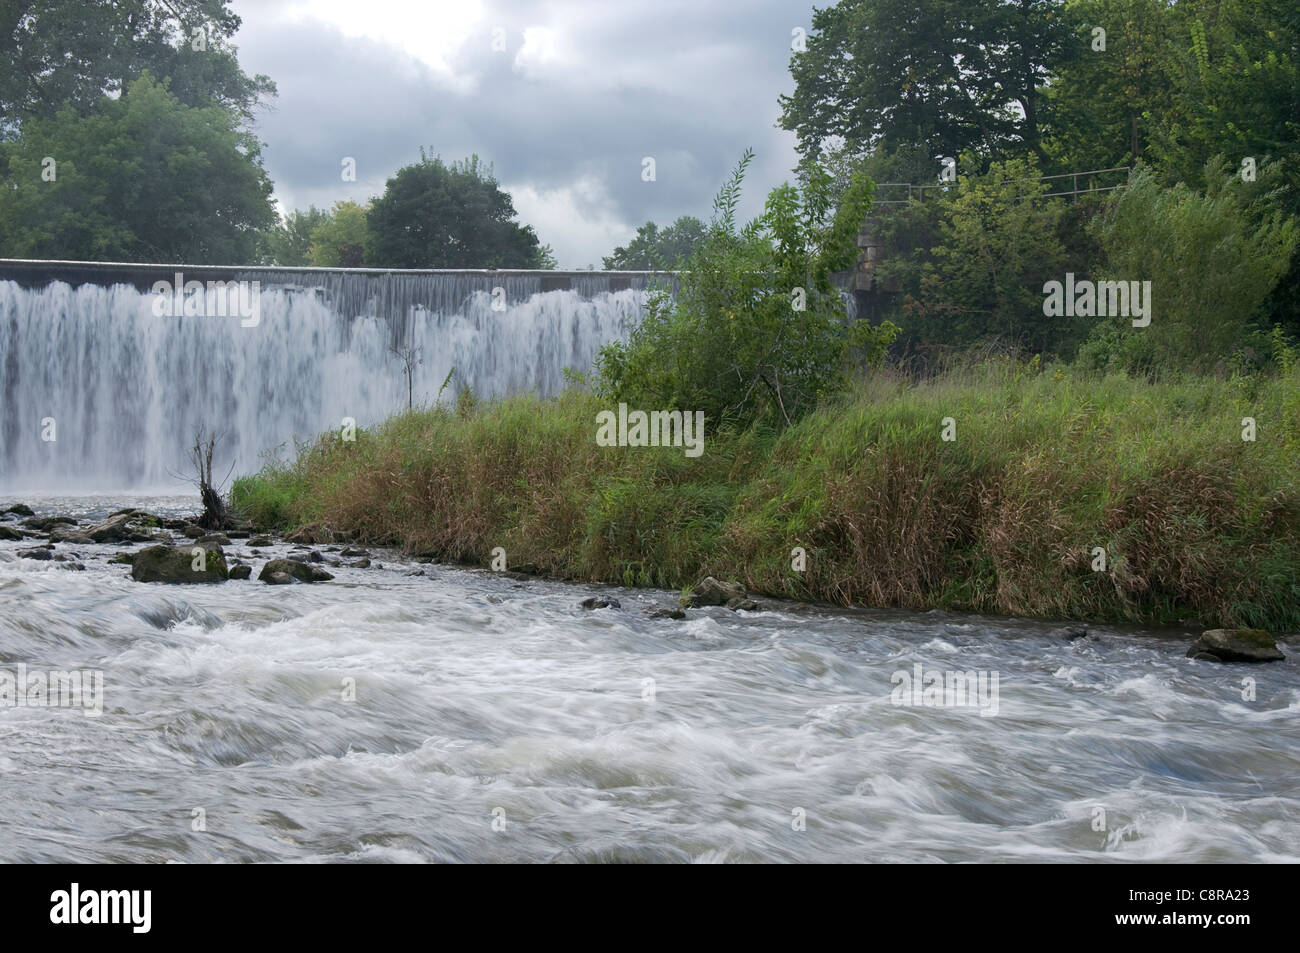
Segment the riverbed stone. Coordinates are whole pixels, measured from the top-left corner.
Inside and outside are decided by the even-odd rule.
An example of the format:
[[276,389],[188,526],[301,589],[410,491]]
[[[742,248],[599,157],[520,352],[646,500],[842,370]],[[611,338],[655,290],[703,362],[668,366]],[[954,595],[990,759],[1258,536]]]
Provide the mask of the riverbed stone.
[[49,541],[57,543],[65,543],[88,544],[97,542],[80,527],[61,524],[53,527],[49,533]]
[[686,607],[721,606],[732,600],[746,600],[746,593],[742,585],[736,582],[722,582],[710,576],[692,587],[688,595],[682,597],[681,604]]
[[230,567],[228,579],[237,580],[246,580],[251,577],[252,567],[246,564],[242,564]]
[[205,551],[202,557],[201,569],[194,569],[195,554],[190,546],[172,547],[159,545],[145,548],[136,553],[132,561],[132,578],[140,582],[156,582],[170,584],[201,584],[222,582],[228,578],[228,570],[223,553],[217,548],[202,547]]
[[210,543],[216,543],[222,546],[231,545],[231,540],[227,535],[219,533],[214,533],[201,536],[196,539],[199,544]]
[[653,607],[647,610],[646,615],[650,618],[661,618],[666,619],[681,620],[686,618],[686,614],[683,609],[675,607]]
[[250,547],[268,547],[273,545],[273,541],[271,537],[267,535],[259,535],[249,539],[246,545]]
[[72,525],[76,525],[77,521],[69,517],[57,516],[51,517],[36,517],[23,520],[21,525],[26,528],[44,532],[49,531],[53,526],[61,524]]
[[52,547],[46,546],[17,551],[17,555],[24,558],[43,561],[48,561],[54,558]]
[[[85,535],[89,536],[93,541],[101,543],[116,542],[131,540],[136,536],[142,536],[139,530],[130,525],[133,521],[136,514],[132,511],[109,517],[108,519],[85,530]],[[134,541],[143,541],[149,537],[145,536],[140,540]]]
[[23,534],[6,526],[0,526],[0,540],[18,541],[24,539]]
[[271,577],[279,573],[283,573],[299,581],[309,583],[332,580],[334,576],[324,570],[300,561],[291,559],[277,559],[266,562],[257,578],[262,581],[274,583]]
[[579,604],[582,609],[593,610],[605,608],[621,608],[621,604],[617,599],[607,596],[593,596],[582,600]]
[[2,511],[7,514],[14,514],[18,516],[31,517],[35,515],[33,510],[25,504],[20,503],[16,503]]
[[269,585],[290,585],[298,583],[300,581],[292,575],[286,572],[279,571],[267,574],[265,571],[259,575],[259,579]]
[[726,608],[736,611],[761,611],[760,605],[756,602],[747,598],[731,598],[726,603]]
[[1187,657],[1222,662],[1263,662],[1285,660],[1285,655],[1278,649],[1275,637],[1261,629],[1212,629],[1204,632],[1193,642],[1187,653]]

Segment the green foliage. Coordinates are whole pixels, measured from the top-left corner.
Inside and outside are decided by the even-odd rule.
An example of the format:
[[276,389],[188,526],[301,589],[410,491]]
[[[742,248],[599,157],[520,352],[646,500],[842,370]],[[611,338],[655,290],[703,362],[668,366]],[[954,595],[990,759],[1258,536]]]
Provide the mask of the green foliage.
[[275,95],[275,85],[264,75],[249,77],[240,69],[231,40],[242,20],[229,9],[230,0],[19,0],[0,0],[0,51],[7,67],[0,74],[0,130],[30,118],[51,119],[68,108],[83,116],[96,112],[105,93],[127,95],[131,83],[147,72],[169,83],[172,94],[184,105],[194,107],[221,106],[247,122],[261,97]]
[[[193,107],[182,104],[146,71],[120,99],[102,99],[94,111],[83,116],[70,107],[51,119],[27,119],[15,141],[2,144],[0,155],[0,255],[12,257],[226,264],[256,261],[259,231],[274,222],[270,182],[262,166],[257,140],[239,129],[239,116],[220,106]],[[44,180],[45,157],[55,159],[53,182]]]
[[363,206],[353,201],[346,200],[337,202],[328,214],[311,231],[308,264],[318,267],[360,267],[370,262],[374,239],[368,227],[368,206]]
[[[1169,111],[1175,92],[1170,73],[1176,48],[1172,42],[1174,26],[1166,0],[1077,0],[1070,6],[1076,19],[1073,44],[1078,54],[1061,64],[1046,93],[1053,119],[1045,137],[1045,150],[1059,171],[1084,171],[1128,165],[1148,155],[1148,143],[1156,122]],[[1098,27],[1105,31],[1105,50],[1093,47],[1100,39],[1091,32]]]
[[1140,168],[1093,224],[1106,255],[1103,279],[1150,282],[1153,303],[1150,327],[1123,330],[1121,322],[1104,324],[1097,335],[1121,333],[1150,336],[1161,362],[1175,369],[1204,370],[1227,358],[1254,318],[1261,317],[1271,289],[1288,267],[1299,237],[1296,221],[1275,210],[1258,213],[1251,202],[1267,202],[1272,175],[1266,166],[1255,184],[1244,183],[1221,158],[1214,159],[1204,175],[1210,186],[1204,195],[1180,183],[1172,188],[1162,188],[1151,171]]
[[762,216],[738,230],[735,215],[745,171],[754,153],[749,150],[715,200],[713,224],[682,275],[676,296],[655,295],[627,343],[617,342],[602,348],[598,363],[601,395],[634,407],[704,411],[710,426],[789,425],[843,386],[849,350],[858,349],[865,363],[878,363],[894,332],[892,324],[874,328],[863,321],[850,323],[831,274],[848,268],[857,256],[856,235],[871,202],[872,183],[859,175],[835,209],[830,202],[831,176],[814,168],[799,189],[786,183],[770,192]]
[[838,135],[861,147],[923,143],[935,154],[955,157],[965,151],[993,157],[1005,152],[1038,152],[1044,115],[1043,85],[1053,68],[1073,55],[1073,9],[1053,0],[1020,0],[1015,4],[992,0],[843,0],[835,5],[815,11],[806,51],[793,54],[790,68],[796,84],[794,94],[781,97],[783,128],[797,132],[801,154],[815,157],[826,139]]
[[902,296],[898,317],[904,343],[913,350],[962,349],[997,341],[1003,346],[1046,353],[1078,331],[1064,319],[1043,317],[1043,282],[1064,277],[1066,252],[1062,237],[1068,209],[1061,200],[1042,197],[1050,190],[1032,158],[993,163],[985,174],[959,176],[956,188],[935,191],[890,215],[881,233],[891,252],[878,269],[881,281],[896,282]]
[[262,235],[262,258],[264,264],[283,266],[307,266],[311,264],[312,232],[330,219],[330,213],[312,206],[306,212],[295,210]]
[[490,165],[481,162],[477,155],[448,165],[422,151],[420,161],[404,167],[388,180],[385,193],[372,204],[367,220],[374,243],[369,250],[373,263],[385,267],[410,268],[530,268],[551,267],[533,229],[515,222],[516,213],[510,196],[499,188]]
[[706,227],[698,218],[683,215],[661,232],[652,220],[639,228],[635,237],[628,245],[616,247],[612,255],[603,258],[603,267],[608,270],[674,270],[684,266],[706,235]]

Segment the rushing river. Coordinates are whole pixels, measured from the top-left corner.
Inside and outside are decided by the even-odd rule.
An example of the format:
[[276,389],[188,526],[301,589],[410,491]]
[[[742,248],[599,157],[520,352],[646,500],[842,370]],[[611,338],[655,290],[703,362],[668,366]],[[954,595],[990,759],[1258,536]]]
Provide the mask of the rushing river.
[[[1057,625],[950,614],[811,608],[765,600],[763,613],[693,609],[685,621],[646,618],[644,608],[672,603],[675,594],[516,580],[492,573],[412,562],[372,549],[377,568],[335,568],[332,583],[272,587],[254,580],[207,586],[140,585],[108,560],[121,546],[58,544],[58,551],[78,554],[85,571],[15,556],[33,543],[0,542],[0,670],[102,670],[102,714],[52,707],[0,707],[0,861],[187,862],[278,861],[920,861],[1300,861],[1300,645],[1284,645],[1288,661],[1255,667],[1186,660],[1186,635],[1102,627],[1071,641]],[[930,706],[897,687],[920,671],[987,673],[979,705]],[[39,512],[99,517],[129,504],[162,514],[193,511],[190,499],[27,499]],[[595,592],[622,600],[622,609],[582,610],[577,602]],[[227,555],[248,554],[247,541],[235,540]],[[249,562],[288,552],[279,544]]]

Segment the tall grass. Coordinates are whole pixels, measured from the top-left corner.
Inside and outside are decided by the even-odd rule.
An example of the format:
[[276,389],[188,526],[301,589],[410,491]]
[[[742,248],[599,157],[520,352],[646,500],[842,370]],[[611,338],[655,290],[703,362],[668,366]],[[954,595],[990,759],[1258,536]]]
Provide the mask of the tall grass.
[[[255,523],[277,529],[319,521],[360,541],[398,545],[413,553],[487,565],[496,546],[506,549],[508,565],[572,579],[679,588],[707,574],[733,577],[759,593],[843,604],[958,609],[1054,618],[1259,626],[1282,632],[1300,627],[1300,369],[1276,378],[1197,378],[1152,384],[1122,376],[1100,377],[1002,360],[953,371],[916,385],[883,372],[779,435],[763,430],[708,436],[703,456],[691,460],[676,448],[608,448],[595,445],[597,399],[575,390],[550,401],[520,396],[461,412],[440,406],[402,414],[348,443],[328,434],[293,461],[236,481],[232,501]],[[1242,441],[1242,417],[1256,419],[1258,439]],[[955,422],[956,440],[940,440],[942,419]],[[806,551],[806,571],[791,568],[795,546]],[[1093,571],[1097,546],[1105,551],[1106,571]]]

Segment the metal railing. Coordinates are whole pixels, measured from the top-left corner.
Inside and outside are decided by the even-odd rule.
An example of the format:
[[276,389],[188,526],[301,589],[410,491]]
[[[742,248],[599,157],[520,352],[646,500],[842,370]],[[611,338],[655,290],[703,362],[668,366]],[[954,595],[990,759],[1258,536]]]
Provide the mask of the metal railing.
[[[1121,172],[1128,174],[1131,170],[1129,166],[1105,169],[1081,171],[1050,175],[1026,180],[1003,180],[1003,185],[1015,182],[1043,182],[1052,180],[1071,179],[1072,189],[1052,192],[1031,196],[1039,198],[1070,196],[1077,202],[1079,195],[1116,190],[1125,187],[1126,182],[1097,186],[1092,177]],[[906,198],[894,199],[877,199],[872,205],[877,206],[904,205],[916,198],[923,201],[928,190],[948,190],[956,188],[956,181],[932,184],[918,185],[907,183],[876,183],[877,196],[884,189],[906,189]],[[1086,179],[1086,187],[1080,189],[1080,179]]]

